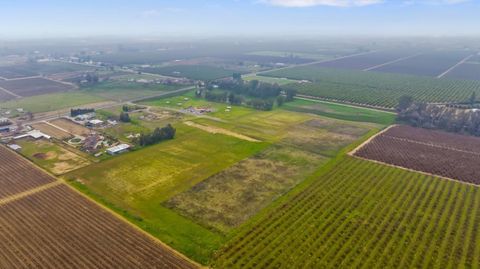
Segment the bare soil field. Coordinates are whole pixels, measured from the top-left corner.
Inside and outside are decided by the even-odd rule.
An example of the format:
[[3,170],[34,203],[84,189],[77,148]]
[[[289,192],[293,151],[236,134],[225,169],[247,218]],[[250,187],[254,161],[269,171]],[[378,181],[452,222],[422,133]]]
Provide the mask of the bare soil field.
[[358,150],[353,154],[356,156],[389,164],[432,174],[468,183],[476,184],[480,184],[480,138],[453,134],[440,131],[435,131],[399,125],[391,128],[378,136]]
[[18,95],[23,97],[39,95],[43,94],[59,92],[63,92],[71,90],[75,88],[74,86],[42,78],[26,78],[28,79],[12,80],[0,80],[0,86]]
[[80,136],[85,136],[91,133],[91,131],[87,128],[83,126],[64,118],[59,118],[61,119],[56,119],[49,122],[50,123],[63,129],[72,134],[74,134]]
[[33,166],[26,160],[3,146],[0,146],[0,199],[5,197],[23,192],[54,181],[54,179],[48,176]]
[[61,183],[55,184],[55,179],[37,169],[27,161],[8,149],[0,146],[0,171],[3,176],[0,179],[0,202],[0,268],[195,268],[198,267],[172,250],[151,238],[140,231]]
[[37,123],[32,125],[32,127],[36,129],[57,139],[62,140],[67,138],[72,137],[72,135],[59,129],[52,126],[46,123],[42,123]]

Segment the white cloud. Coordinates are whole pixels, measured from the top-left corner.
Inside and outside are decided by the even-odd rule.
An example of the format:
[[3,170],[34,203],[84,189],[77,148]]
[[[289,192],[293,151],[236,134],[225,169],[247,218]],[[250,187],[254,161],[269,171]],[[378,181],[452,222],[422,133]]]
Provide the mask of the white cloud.
[[275,6],[290,7],[304,7],[321,6],[321,5],[325,6],[348,7],[361,6],[365,6],[383,3],[383,0],[261,0],[260,2]]

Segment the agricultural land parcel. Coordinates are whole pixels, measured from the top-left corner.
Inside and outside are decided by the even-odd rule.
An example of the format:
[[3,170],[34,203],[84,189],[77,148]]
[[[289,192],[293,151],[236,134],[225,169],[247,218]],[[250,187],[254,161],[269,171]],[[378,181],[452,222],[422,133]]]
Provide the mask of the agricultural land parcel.
[[34,166],[26,160],[4,147],[0,147],[0,170],[4,176],[0,177],[0,228],[0,268],[69,268],[78,267],[91,268],[95,267],[118,268],[196,268],[196,266],[185,259],[116,217],[106,210],[100,207]]
[[[225,232],[230,233],[231,229],[243,221],[239,215],[231,214],[229,218],[237,221],[232,225],[218,218],[210,222],[206,216],[199,219],[175,206],[171,197],[177,202],[190,203],[199,197],[194,192],[201,189],[211,193],[215,192],[215,183],[223,176],[235,176],[235,171],[241,168],[243,173],[225,183],[224,187],[230,191],[237,189],[239,195],[245,195],[251,191],[246,183],[252,182],[263,189],[252,194],[257,200],[248,205],[252,210],[251,214],[265,206],[268,201],[277,197],[302,180],[309,172],[302,172],[301,168],[312,171],[313,163],[318,161],[319,165],[338,152],[339,148],[353,140],[368,129],[372,125],[343,124],[313,115],[277,110],[269,112],[261,112],[242,107],[234,106],[230,112],[224,111],[226,104],[209,103],[199,99],[194,99],[188,94],[189,101],[185,101],[183,96],[156,100],[142,103],[159,107],[170,106],[178,110],[191,105],[203,106],[208,105],[218,109],[208,117],[200,117],[186,116],[184,120],[193,121],[204,126],[211,126],[250,136],[265,142],[252,142],[221,134],[213,134],[206,131],[185,125],[181,121],[172,123],[177,129],[177,136],[173,141],[169,141],[89,166],[66,175],[66,178],[79,180],[71,182],[77,187],[125,215],[133,222],[194,259],[204,263],[210,259],[212,251],[218,248],[226,239]],[[272,180],[263,185],[252,174],[252,164],[268,164],[272,168],[279,167],[284,169],[293,175],[293,179]],[[205,205],[199,205],[198,210],[225,210],[220,207],[215,207],[216,200],[221,197],[215,196]],[[291,137],[289,129],[298,125],[297,132],[304,132],[296,143]],[[241,197],[232,196],[227,203],[237,207]],[[219,216],[214,211],[210,216]],[[181,108],[176,104],[183,101]],[[292,156],[298,157],[297,164]],[[319,132],[305,132],[306,129]]]
[[377,266],[383,268],[438,268],[453,267],[478,268],[480,261],[480,230],[477,226],[480,222],[480,191],[478,187],[441,179],[342,155],[329,168],[321,171],[301,188],[280,199],[248,225],[244,226],[216,256],[213,267],[220,268],[369,268]]
[[25,78],[27,79],[11,80],[0,80],[0,87],[1,87],[13,93],[22,97],[25,97],[58,92],[64,92],[72,90],[75,88],[73,85],[66,84],[42,78]]
[[436,131],[400,125],[391,128],[386,132],[382,133],[355,153],[356,156],[419,171],[426,172],[453,179],[475,184],[480,185],[480,174],[478,165],[480,162],[480,138],[447,133],[442,131]]
[[296,84],[292,84],[293,88],[297,89],[300,94],[319,97],[341,102],[390,108],[396,107],[398,98],[403,95],[411,95],[416,101],[435,102],[463,102],[467,100],[473,92],[480,96],[480,82],[475,81],[444,79],[440,79],[416,76],[352,70],[347,70],[333,69],[314,66],[303,66],[262,73],[261,75],[300,80],[308,80],[313,83]]
[[238,72],[234,70],[227,70],[220,67],[211,66],[203,65],[174,65],[176,66],[156,67],[143,68],[142,72],[158,74],[167,76],[180,77],[184,77],[197,80],[212,80],[232,76],[232,74]]

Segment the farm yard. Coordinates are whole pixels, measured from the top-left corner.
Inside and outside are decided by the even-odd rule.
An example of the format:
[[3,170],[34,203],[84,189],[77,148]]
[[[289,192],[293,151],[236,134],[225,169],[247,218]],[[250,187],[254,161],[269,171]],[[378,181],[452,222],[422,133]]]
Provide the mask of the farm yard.
[[406,126],[396,126],[381,134],[363,147],[359,149],[353,154],[356,156],[406,168],[429,173],[473,184],[480,185],[480,173],[477,166],[480,160],[480,138],[447,133],[442,131],[434,131]]
[[63,140],[72,137],[73,135],[65,131],[55,127],[45,122],[42,122],[33,124],[32,125],[33,128],[53,137],[59,140]]
[[0,177],[1,192],[0,207],[0,225],[2,229],[0,233],[0,268],[59,267],[65,268],[76,267],[97,267],[126,268],[133,267],[154,268],[196,268],[196,265],[149,237],[112,214],[38,169],[28,162],[0,145],[0,169],[5,176]]
[[480,237],[480,233],[477,225],[480,221],[480,191],[478,187],[457,183],[349,157],[342,157],[331,169],[322,171],[300,190],[292,193],[276,202],[269,210],[264,212],[249,225],[245,225],[216,255],[213,262],[213,268],[278,268],[282,267],[297,268],[370,268],[377,266],[384,268],[401,268],[424,267],[433,268],[458,267],[475,268],[480,264],[480,247],[477,243]]
[[59,118],[48,122],[53,125],[55,126],[53,127],[57,127],[61,130],[64,130],[69,133],[73,135],[80,136],[88,136],[92,131],[89,129],[83,126],[68,119],[63,118]]
[[299,95],[300,94],[323,98],[334,101],[353,104],[387,108],[392,109],[397,105],[397,101],[400,96],[409,95],[413,97],[416,101],[429,102],[465,102],[474,91],[480,96],[480,82],[474,81],[446,79],[439,79],[426,77],[406,75],[375,72],[368,72],[353,70],[347,70],[333,69],[310,66],[302,66],[263,73],[261,75],[300,80],[308,80],[313,83],[297,84],[292,84],[291,87],[298,90]]
[[66,147],[44,139],[35,140],[29,139],[16,140],[16,143],[22,147],[20,153],[39,166],[45,169],[55,175],[61,175],[66,173],[89,165],[90,161],[86,157],[81,155],[72,148],[67,149]]

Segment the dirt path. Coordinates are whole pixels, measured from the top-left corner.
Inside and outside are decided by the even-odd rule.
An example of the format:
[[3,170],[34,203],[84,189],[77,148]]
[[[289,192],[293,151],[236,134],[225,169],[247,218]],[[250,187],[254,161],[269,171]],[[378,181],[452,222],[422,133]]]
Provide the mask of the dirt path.
[[22,96],[16,94],[2,87],[0,87],[0,90],[5,92],[6,93],[11,95],[17,98],[22,98]]
[[247,136],[230,131],[222,128],[211,126],[202,125],[189,121],[187,121],[183,123],[189,126],[197,128],[210,133],[217,134],[222,134],[230,136],[251,142],[260,142],[262,141]]
[[470,55],[466,57],[456,64],[438,76],[437,77],[437,78],[441,78],[446,75],[457,67],[464,63],[474,56],[473,54],[471,55]]
[[9,196],[0,200],[0,206],[4,205],[9,203],[20,199],[34,194],[48,189],[59,185],[64,183],[57,181],[53,181],[55,182],[48,183],[39,187],[33,189]]

